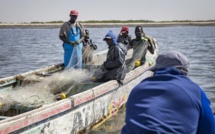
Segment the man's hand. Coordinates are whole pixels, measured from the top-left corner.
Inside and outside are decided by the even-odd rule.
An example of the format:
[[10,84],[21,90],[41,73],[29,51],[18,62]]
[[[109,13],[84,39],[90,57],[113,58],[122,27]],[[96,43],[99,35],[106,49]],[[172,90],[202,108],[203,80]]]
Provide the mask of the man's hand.
[[75,42],[71,41],[70,40],[70,45],[75,46],[76,45]]
[[92,46],[95,51],[97,49],[97,45],[93,44],[91,44],[91,48]]
[[76,45],[77,45],[82,41],[78,40],[74,42]]

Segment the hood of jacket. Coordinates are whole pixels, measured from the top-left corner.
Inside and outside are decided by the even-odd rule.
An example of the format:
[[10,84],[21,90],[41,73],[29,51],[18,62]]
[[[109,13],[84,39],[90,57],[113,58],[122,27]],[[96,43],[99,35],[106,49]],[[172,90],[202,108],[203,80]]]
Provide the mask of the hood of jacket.
[[111,31],[113,30],[111,30],[106,34],[104,39],[107,38],[111,38],[113,40],[113,44],[116,45],[117,43],[116,35]]
[[167,74],[172,75],[184,75],[184,74],[181,70],[176,68],[177,67],[171,67],[167,68],[159,69],[158,70],[154,72],[154,76],[159,75],[163,75],[161,74],[166,75],[166,74],[169,75]]

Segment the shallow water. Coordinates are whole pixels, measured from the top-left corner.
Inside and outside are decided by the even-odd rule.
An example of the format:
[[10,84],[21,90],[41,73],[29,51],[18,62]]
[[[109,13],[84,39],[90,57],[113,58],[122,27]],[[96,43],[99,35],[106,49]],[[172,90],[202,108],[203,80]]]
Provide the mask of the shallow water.
[[[178,50],[185,54],[190,60],[189,77],[194,81],[198,83],[206,92],[212,104],[213,109],[215,109],[215,82],[214,84],[215,76],[215,26],[206,26],[202,27],[194,26],[175,26],[173,27],[150,27],[144,28],[145,33],[157,39],[158,45],[159,43],[160,53],[170,50]],[[56,28],[52,29],[32,29],[0,29],[0,78],[14,75],[28,71],[55,64],[63,62],[63,54],[62,43],[58,37],[59,29]],[[96,131],[90,133],[119,133],[122,126],[124,122],[124,109],[119,114],[115,116],[108,121]],[[117,35],[120,30],[119,26],[115,28],[89,28],[90,31],[90,35],[92,39],[99,48],[94,52],[98,52],[107,49],[107,46],[103,40],[103,38],[108,31],[111,30]],[[134,36],[134,27],[130,27],[130,32],[133,38]]]

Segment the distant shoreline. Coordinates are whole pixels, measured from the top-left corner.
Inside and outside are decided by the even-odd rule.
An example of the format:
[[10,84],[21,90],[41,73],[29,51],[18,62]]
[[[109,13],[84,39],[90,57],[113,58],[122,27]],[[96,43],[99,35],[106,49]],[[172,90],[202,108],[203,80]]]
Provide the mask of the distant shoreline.
[[[215,22],[148,22],[146,23],[81,23],[87,28],[92,28],[109,27],[120,27],[124,25],[125,25],[129,26],[134,27],[138,25],[140,25],[144,27],[158,27],[175,26],[215,26]],[[6,28],[60,28],[63,23],[46,23],[40,24],[42,23],[34,24],[29,24],[25,23],[21,24],[6,24],[0,23],[0,27],[1,29]]]

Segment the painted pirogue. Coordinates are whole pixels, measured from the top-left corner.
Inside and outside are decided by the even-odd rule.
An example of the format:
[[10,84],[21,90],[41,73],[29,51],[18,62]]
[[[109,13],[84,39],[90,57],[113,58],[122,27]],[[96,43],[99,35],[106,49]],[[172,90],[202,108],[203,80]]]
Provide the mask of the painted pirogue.
[[[156,43],[156,49],[153,55],[147,52],[146,57],[146,61],[144,65],[139,66],[127,73],[124,81],[124,85],[119,85],[117,81],[114,80],[103,83],[94,83],[90,81],[91,72],[98,68],[100,64],[104,62],[105,58],[106,52],[102,52],[94,55],[95,64],[89,65],[85,65],[83,71],[65,71],[62,64],[51,66],[6,78],[0,79],[0,108],[1,110],[0,133],[48,133],[52,132],[57,133],[75,133],[86,130],[101,123],[101,122],[110,117],[118,111],[118,109],[124,105],[130,92],[133,87],[145,78],[151,76],[153,72],[146,71],[150,65],[153,65],[158,55],[158,47]],[[128,61],[131,55],[132,54],[128,54]],[[8,95],[9,91],[12,94]],[[16,89],[17,93],[14,92]],[[63,93],[65,93],[67,98]]]

